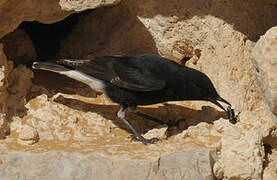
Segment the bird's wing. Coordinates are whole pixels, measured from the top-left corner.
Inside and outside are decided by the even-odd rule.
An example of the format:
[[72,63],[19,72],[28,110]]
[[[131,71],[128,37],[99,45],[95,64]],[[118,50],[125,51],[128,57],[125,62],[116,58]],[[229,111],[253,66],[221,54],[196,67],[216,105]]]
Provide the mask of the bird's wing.
[[140,63],[137,61],[129,61],[127,57],[123,59],[118,56],[106,56],[108,57],[103,57],[92,60],[84,60],[78,61],[62,60],[58,61],[59,64],[63,64],[70,67],[94,77],[98,79],[105,80],[116,86],[127,89],[137,91],[153,91],[162,89],[165,86],[166,82],[160,78],[156,78],[158,77],[142,63]]

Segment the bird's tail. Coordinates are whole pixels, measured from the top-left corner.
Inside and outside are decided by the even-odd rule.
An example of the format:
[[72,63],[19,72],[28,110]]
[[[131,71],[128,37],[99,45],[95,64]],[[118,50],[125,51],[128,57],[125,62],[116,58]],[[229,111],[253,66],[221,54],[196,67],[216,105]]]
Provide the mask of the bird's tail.
[[35,69],[50,71],[58,73],[66,71],[68,71],[71,69],[64,67],[64,66],[53,63],[47,62],[35,62],[32,64],[32,68]]

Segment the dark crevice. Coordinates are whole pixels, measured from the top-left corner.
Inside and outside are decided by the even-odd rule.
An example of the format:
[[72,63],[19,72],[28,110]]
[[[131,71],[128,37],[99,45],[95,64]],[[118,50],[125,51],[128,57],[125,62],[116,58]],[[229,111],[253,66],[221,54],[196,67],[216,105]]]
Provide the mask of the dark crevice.
[[35,50],[37,54],[37,58],[41,60],[45,60],[53,58],[55,58],[60,48],[61,41],[66,38],[69,33],[71,32],[78,21],[79,16],[88,13],[92,10],[88,10],[81,13],[75,14],[73,14],[69,16],[63,20],[55,23],[49,24],[44,24],[36,21],[28,22],[22,22],[19,26],[19,28],[25,30],[33,42],[34,44]]

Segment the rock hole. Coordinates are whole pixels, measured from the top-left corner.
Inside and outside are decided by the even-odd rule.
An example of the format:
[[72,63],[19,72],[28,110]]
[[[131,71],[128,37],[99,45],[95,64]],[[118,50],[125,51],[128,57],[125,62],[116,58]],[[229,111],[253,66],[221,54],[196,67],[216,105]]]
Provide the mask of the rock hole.
[[73,28],[76,24],[79,16],[83,14],[88,12],[86,10],[85,12],[77,14],[73,14],[69,16],[63,20],[52,24],[44,24],[36,21],[28,22],[22,22],[19,27],[19,29],[23,29],[28,34],[34,45],[38,60],[39,59],[45,59],[45,60],[53,58],[56,56],[60,48],[60,44],[63,39],[67,37],[67,35],[71,32]]

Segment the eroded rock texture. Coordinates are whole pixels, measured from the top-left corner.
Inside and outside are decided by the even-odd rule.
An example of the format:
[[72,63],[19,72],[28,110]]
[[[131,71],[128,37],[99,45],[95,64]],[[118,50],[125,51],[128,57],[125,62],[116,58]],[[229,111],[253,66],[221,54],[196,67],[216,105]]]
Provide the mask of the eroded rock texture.
[[[70,1],[42,1],[30,0],[23,3],[12,1],[3,1],[0,5],[0,37],[6,36],[0,40],[4,47],[0,48],[1,108],[0,137],[5,137],[10,130],[10,136],[0,142],[0,153],[6,153],[12,151],[32,151],[40,154],[24,153],[15,153],[1,157],[0,163],[1,169],[0,174],[13,177],[19,173],[23,179],[43,173],[48,178],[65,178],[70,175],[77,179],[85,179],[92,175],[100,179],[114,177],[121,179],[167,179],[173,176],[177,179],[276,179],[277,136],[276,125],[276,50],[277,46],[276,41],[277,7],[274,1],[254,1],[190,0],[185,1],[173,0],[152,0]],[[110,101],[103,95],[96,94],[85,85],[53,73],[32,71],[26,66],[17,64],[38,60],[54,60],[60,58],[93,58],[98,56],[115,54],[127,55],[140,53],[154,53],[170,58],[181,64],[200,70],[210,77],[221,96],[231,102],[238,117],[238,124],[230,124],[222,112],[212,104],[204,102],[173,102],[137,108],[142,112],[166,121],[178,122],[176,127],[164,127],[127,113],[127,118],[146,137],[159,137],[162,141],[147,146],[131,141],[131,134],[123,123],[117,119],[116,114],[119,107]],[[38,21],[44,23],[58,22],[72,13],[107,5],[114,5],[80,13],[72,19],[67,19],[65,24],[73,24],[64,36],[51,45],[51,40],[44,45],[39,35],[35,36],[31,33],[45,30],[42,23],[36,31],[23,32],[28,28],[14,29],[23,21]],[[29,169],[21,173],[21,166],[17,161],[25,163],[33,162]],[[44,164],[46,168],[33,170],[38,164]],[[209,150],[197,151],[199,148],[216,150],[216,156]],[[49,55],[47,49],[56,46],[53,54]],[[114,157],[111,159],[102,158],[99,154]],[[189,153],[174,153],[185,150],[190,150]],[[51,167],[60,162],[58,168]],[[14,68],[8,61],[14,61]],[[97,173],[100,168],[104,173]],[[58,173],[49,174],[53,170]],[[51,32],[61,30],[57,28]]]
[[33,43],[29,36],[24,30],[20,29],[17,29],[11,33],[7,34],[5,37],[0,40],[0,42],[2,42],[4,46],[4,50],[5,54],[6,55],[8,60],[17,61],[25,61],[29,60],[34,59],[37,57]]
[[9,131],[7,116],[7,87],[8,85],[7,76],[9,72],[9,69],[6,57],[3,51],[3,46],[4,45],[0,44],[0,67],[1,65],[0,74],[0,137],[1,139],[5,137]]
[[6,34],[12,31],[23,21],[39,21],[45,23],[53,23],[59,21],[63,19],[75,11],[79,11],[113,4],[119,2],[120,0],[77,0],[72,1],[60,0],[52,0],[48,1],[40,0],[29,0],[25,1],[9,0],[5,0],[0,3],[0,27],[1,25],[0,33],[0,39]]
[[261,37],[254,47],[253,54],[255,61],[257,64],[256,68],[258,79],[260,86],[261,89],[264,96],[264,99],[272,112],[276,115],[277,115],[277,78],[276,80],[277,72],[277,27],[273,27],[267,31],[265,35],[261,36]]
[[78,153],[72,153],[55,151],[37,154],[27,153],[11,153],[10,156],[0,155],[0,174],[3,179],[26,179],[35,178],[44,180],[49,179],[87,180],[94,179],[116,179],[121,180],[123,179],[134,180],[138,179],[143,180],[149,180],[151,179],[164,180],[173,178],[176,179],[207,180],[212,180],[213,178],[212,169],[210,161],[212,160],[212,151],[204,150],[199,150],[195,152],[189,151],[175,153],[162,157],[157,161],[153,162],[145,160],[131,160],[127,158],[106,157],[100,154],[94,153],[86,155]]

